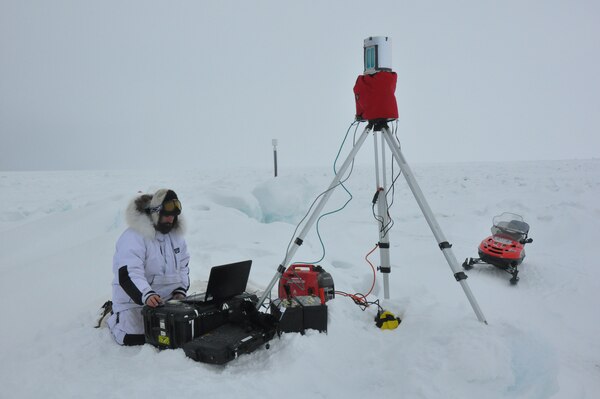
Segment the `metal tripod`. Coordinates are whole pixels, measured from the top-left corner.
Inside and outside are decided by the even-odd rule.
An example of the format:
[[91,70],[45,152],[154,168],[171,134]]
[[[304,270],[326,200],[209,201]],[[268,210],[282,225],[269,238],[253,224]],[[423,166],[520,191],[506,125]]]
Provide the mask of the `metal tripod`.
[[[334,190],[339,185],[342,178],[368,136],[371,132],[380,133],[383,139],[382,144],[382,158],[385,153],[383,149],[386,144],[391,151],[395,160],[400,168],[444,256],[450,267],[457,282],[459,282],[473,309],[479,321],[488,324],[466,281],[467,276],[460,267],[451,249],[452,245],[448,243],[429,206],[413,174],[389,128],[386,121],[369,121],[366,127],[315,208],[298,236],[287,252],[283,262],[279,265],[275,274],[258,302],[257,307],[260,308],[276,283],[282,276],[306,236],[318,218]],[[387,207],[385,192],[385,159],[383,159],[383,186],[380,186],[379,175],[378,146],[375,137],[375,155],[376,159],[378,195],[377,196],[379,229],[380,233],[379,242],[381,265],[380,270],[383,274],[384,282],[384,298],[389,299],[389,274],[391,270],[389,258],[389,242],[387,225],[390,223]]]

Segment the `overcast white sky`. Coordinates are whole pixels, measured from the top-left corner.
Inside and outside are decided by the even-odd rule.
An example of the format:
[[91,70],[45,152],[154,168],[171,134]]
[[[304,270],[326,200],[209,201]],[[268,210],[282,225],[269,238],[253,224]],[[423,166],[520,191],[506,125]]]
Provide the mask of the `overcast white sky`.
[[[399,136],[408,162],[590,158],[600,157],[600,1],[226,1],[168,1],[0,0],[0,170],[79,169],[106,169],[168,167],[202,168],[228,165],[271,166],[272,158],[271,138],[278,138],[280,166],[331,163],[356,110],[352,91],[356,77],[362,73],[363,38],[380,35],[392,37],[394,70],[398,73]],[[372,158],[372,150],[360,157]]]

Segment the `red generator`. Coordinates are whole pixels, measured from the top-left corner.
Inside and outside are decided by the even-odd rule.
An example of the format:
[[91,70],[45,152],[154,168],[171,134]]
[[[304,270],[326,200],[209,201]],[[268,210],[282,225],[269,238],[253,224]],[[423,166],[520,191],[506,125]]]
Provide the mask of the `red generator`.
[[279,298],[284,299],[291,297],[306,296],[314,295],[320,298],[322,304],[335,297],[334,285],[332,276],[320,266],[309,264],[293,264],[289,266],[280,279],[278,292]]

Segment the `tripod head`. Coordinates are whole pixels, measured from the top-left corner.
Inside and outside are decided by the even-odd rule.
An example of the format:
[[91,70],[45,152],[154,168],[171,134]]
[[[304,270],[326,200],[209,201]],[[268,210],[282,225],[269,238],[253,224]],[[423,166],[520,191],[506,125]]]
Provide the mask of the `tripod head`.
[[388,122],[391,120],[387,119],[377,119],[375,120],[369,120],[368,123],[367,127],[371,129],[375,132],[377,132],[381,131],[385,129],[389,129]]

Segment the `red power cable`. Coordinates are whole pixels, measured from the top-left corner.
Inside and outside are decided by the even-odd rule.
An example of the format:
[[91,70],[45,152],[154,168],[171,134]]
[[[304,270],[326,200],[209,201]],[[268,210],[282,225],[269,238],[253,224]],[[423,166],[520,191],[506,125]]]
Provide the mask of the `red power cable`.
[[369,261],[368,257],[380,246],[377,243],[375,246],[365,257],[366,262],[371,266],[373,273],[373,279],[371,287],[366,295],[359,293],[351,294],[341,291],[335,291],[335,293],[345,297],[349,297],[358,305],[362,307],[368,307],[369,303],[368,304],[367,298],[371,293],[374,287],[376,280],[376,270],[373,264]]

